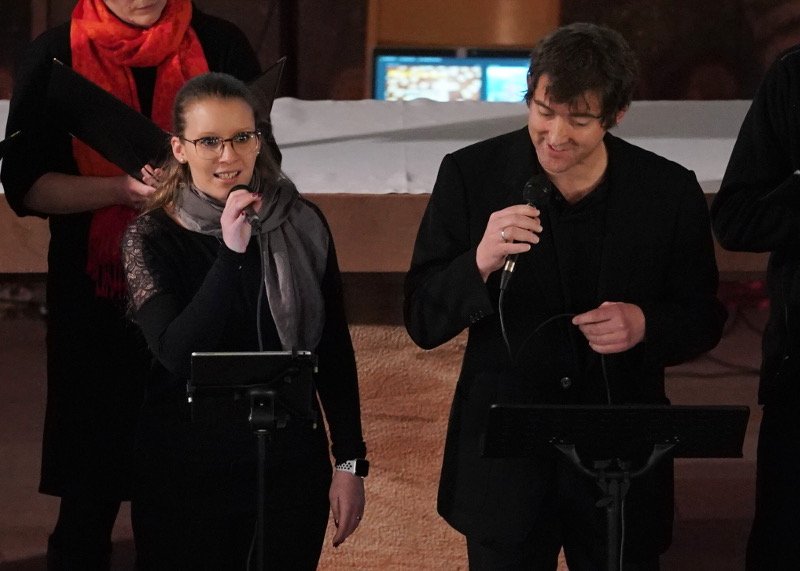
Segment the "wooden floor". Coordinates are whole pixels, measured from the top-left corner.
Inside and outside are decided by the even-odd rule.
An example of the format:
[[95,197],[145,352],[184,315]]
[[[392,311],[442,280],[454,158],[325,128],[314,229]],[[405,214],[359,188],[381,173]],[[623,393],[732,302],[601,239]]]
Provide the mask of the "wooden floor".
[[[435,514],[434,501],[444,428],[463,339],[434,352],[423,352],[413,347],[399,324],[400,275],[388,274],[377,280],[355,274],[345,276],[345,285],[361,377],[362,406],[366,436],[377,461],[375,473],[368,481],[369,506],[365,523],[353,540],[335,551],[326,543],[321,569],[466,569],[462,539]],[[668,392],[674,404],[746,404],[752,408],[742,459],[676,461],[676,519],[673,545],[663,558],[662,570],[743,569],[744,549],[753,509],[755,450],[760,412],[755,402],[757,383],[754,372],[759,360],[759,332],[767,315],[763,308],[749,307],[735,312],[722,343],[710,355],[668,371]],[[45,540],[55,519],[57,500],[37,493],[41,431],[45,398],[44,323],[32,307],[0,319],[0,552],[0,571],[44,569]],[[124,506],[115,530],[114,571],[134,569],[128,508]]]

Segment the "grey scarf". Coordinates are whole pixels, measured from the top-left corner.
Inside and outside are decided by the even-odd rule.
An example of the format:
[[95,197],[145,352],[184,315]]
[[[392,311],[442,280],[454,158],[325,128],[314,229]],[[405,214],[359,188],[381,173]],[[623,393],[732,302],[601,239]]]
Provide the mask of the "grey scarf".
[[[267,299],[284,350],[315,350],[321,338],[325,319],[325,309],[321,286],[326,267],[330,236],[318,213],[303,200],[290,180],[281,178],[273,189],[263,188],[264,196],[259,214],[261,225]],[[176,216],[187,229],[222,239],[220,219],[224,206],[201,192],[192,185],[185,185],[181,190],[175,209]],[[252,188],[259,189],[260,179],[256,176],[251,184]]]

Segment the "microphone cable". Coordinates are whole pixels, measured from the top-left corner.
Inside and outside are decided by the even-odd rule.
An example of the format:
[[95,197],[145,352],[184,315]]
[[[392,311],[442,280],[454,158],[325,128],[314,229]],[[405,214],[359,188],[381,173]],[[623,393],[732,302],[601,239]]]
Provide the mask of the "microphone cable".
[[260,266],[261,272],[261,278],[259,284],[259,290],[257,298],[257,307],[256,324],[258,340],[259,352],[264,352],[262,329],[262,302],[266,289],[267,273],[266,254],[263,243],[260,224],[253,225],[253,231],[255,232],[259,251]]
[[505,323],[503,305],[506,290],[501,285],[501,287],[498,299],[498,309],[501,333],[506,349],[510,357],[514,360]]
[[[510,347],[504,334],[504,337],[513,363],[517,363],[522,351],[536,334],[547,325],[559,319],[571,318],[578,314],[575,313],[560,313],[550,317],[538,325],[523,341],[520,345],[516,353],[512,355]],[[606,404],[611,405],[612,403],[610,385],[605,355],[600,353],[601,374],[603,378],[606,397]],[[570,334],[570,344],[574,358],[577,363],[577,351]],[[502,311],[501,314],[501,330],[502,328]]]
[[[261,221],[258,215],[250,205],[244,211],[248,222],[251,226],[251,231],[256,237],[259,253],[261,276],[259,284],[259,290],[257,298],[256,317],[256,324],[259,352],[264,352],[262,328],[262,303],[267,285],[267,266],[266,257],[261,230]],[[252,187],[246,184],[237,184],[231,188],[230,192],[242,189],[251,193],[255,192]]]

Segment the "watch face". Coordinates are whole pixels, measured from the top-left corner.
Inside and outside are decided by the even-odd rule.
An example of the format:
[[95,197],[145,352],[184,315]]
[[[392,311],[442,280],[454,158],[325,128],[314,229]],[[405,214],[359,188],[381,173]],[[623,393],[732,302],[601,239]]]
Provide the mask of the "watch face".
[[369,461],[362,459],[357,459],[355,462],[355,475],[362,477],[366,477],[369,472]]

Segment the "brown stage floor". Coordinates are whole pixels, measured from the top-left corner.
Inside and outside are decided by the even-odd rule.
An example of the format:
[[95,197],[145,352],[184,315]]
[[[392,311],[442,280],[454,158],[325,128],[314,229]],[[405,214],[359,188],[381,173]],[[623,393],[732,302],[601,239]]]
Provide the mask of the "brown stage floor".
[[[368,504],[365,520],[355,536],[335,551],[326,540],[320,569],[466,569],[463,540],[435,514],[435,496],[445,423],[464,340],[463,336],[434,351],[424,352],[414,347],[384,308],[358,312],[352,328],[361,378],[364,426],[374,470],[367,482]],[[752,370],[758,365],[759,331],[765,318],[765,309],[747,308],[732,319],[723,342],[711,355],[669,371],[668,391],[675,404],[748,404],[752,409],[742,459],[676,461],[677,511],[673,546],[664,557],[662,569],[680,571],[716,569],[734,570],[743,568],[743,554],[753,506],[755,448],[760,412],[755,402],[757,380]],[[57,500],[37,493],[40,442],[45,398],[44,321],[34,315],[20,313],[0,319],[0,571],[30,571],[44,569],[45,540],[55,519]],[[129,514],[126,505],[116,525],[113,570],[133,570]],[[363,298],[367,289],[351,276],[345,278],[349,299]],[[392,277],[376,290],[385,298],[388,286],[395,289],[399,282]]]

